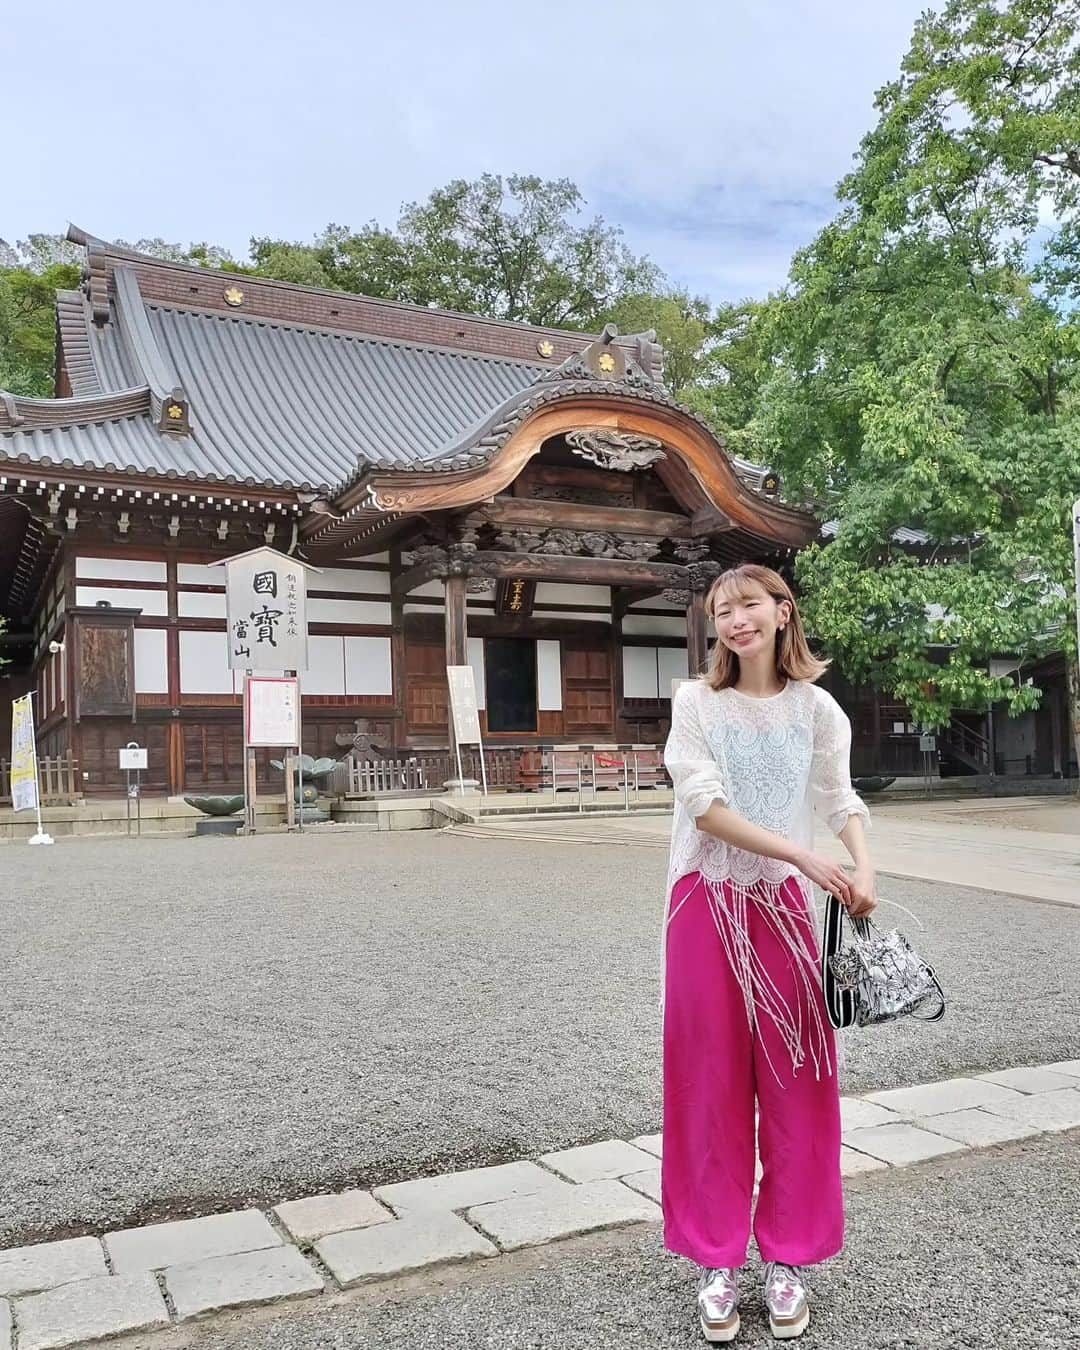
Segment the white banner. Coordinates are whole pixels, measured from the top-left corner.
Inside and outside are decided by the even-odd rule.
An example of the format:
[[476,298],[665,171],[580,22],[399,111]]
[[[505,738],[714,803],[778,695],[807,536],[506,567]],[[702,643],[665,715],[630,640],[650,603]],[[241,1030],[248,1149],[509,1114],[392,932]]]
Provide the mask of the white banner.
[[471,665],[447,666],[449,697],[455,737],[457,744],[481,744],[481,732],[474,672]]
[[225,561],[229,668],[258,671],[304,670],[308,669],[306,598],[306,564],[264,546]]
[[12,702],[12,746],[10,777],[13,806],[14,811],[35,809],[39,805],[38,792],[37,761],[31,695],[27,695]]

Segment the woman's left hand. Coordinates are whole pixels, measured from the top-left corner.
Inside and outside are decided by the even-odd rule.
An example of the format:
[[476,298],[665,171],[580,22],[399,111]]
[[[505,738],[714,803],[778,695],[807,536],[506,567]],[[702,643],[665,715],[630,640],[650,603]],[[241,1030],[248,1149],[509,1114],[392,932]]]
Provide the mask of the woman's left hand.
[[868,917],[877,906],[876,891],[876,877],[873,868],[869,866],[856,867],[849,879],[849,894],[848,909],[852,917]]

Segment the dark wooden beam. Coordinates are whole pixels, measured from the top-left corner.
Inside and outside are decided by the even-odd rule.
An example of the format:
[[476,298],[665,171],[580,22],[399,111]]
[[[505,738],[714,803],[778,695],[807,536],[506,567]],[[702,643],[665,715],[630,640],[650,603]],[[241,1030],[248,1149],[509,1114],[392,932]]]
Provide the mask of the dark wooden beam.
[[677,565],[658,562],[542,554],[518,554],[495,551],[479,551],[472,560],[474,570],[484,575],[499,577],[520,577],[529,579],[658,589],[687,587],[687,568]]
[[676,513],[627,508],[586,505],[547,500],[516,498],[502,498],[483,505],[470,515],[498,524],[513,525],[531,529],[562,528],[583,531],[676,538],[688,538],[691,532],[691,522],[687,517]]
[[462,575],[450,575],[445,580],[445,617],[446,661],[447,665],[463,665],[468,663],[466,608],[467,602],[466,577]]
[[419,586],[438,577],[438,565],[428,562],[419,564],[396,576],[391,577],[391,600],[398,600],[402,599]]

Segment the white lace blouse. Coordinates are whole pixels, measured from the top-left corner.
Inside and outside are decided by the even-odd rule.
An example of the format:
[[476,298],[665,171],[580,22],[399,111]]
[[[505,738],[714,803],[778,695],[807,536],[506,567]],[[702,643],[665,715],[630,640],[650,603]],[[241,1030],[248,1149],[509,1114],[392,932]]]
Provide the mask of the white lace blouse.
[[702,679],[679,686],[673,702],[672,725],[663,757],[676,795],[667,891],[683,876],[697,871],[714,883],[729,880],[744,888],[761,881],[774,886],[798,872],[792,864],[739,849],[697,829],[695,821],[717,799],[751,822],[811,849],[813,842],[813,817],[815,810],[838,835],[853,814],[868,818],[868,810],[851,786],[849,763],[851,734],[849,719],[829,693],[808,681],[790,681],[775,697],[755,698],[729,688],[716,692]]

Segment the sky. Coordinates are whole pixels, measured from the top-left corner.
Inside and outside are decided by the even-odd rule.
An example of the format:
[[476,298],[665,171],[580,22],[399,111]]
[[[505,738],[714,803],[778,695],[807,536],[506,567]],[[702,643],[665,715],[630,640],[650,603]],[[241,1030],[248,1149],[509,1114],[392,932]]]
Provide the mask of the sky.
[[4,94],[1,106],[0,238],[13,241],[34,230],[61,234],[71,220],[98,237],[218,243],[243,258],[252,234],[308,241],[327,224],[395,223],[400,206],[453,179],[518,172],[573,179],[587,197],[588,211],[622,227],[629,247],[650,256],[674,282],[715,301],[763,296],[784,283],[790,258],[835,212],[834,189],[874,119],[873,93],[897,73],[923,0],[604,0],[515,4],[513,0],[322,1],[318,4],[191,0],[179,7],[113,0],[99,6],[53,0],[46,25],[34,6],[3,6]]

